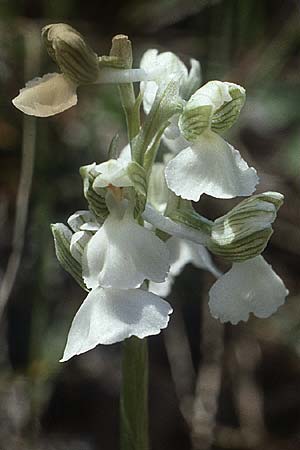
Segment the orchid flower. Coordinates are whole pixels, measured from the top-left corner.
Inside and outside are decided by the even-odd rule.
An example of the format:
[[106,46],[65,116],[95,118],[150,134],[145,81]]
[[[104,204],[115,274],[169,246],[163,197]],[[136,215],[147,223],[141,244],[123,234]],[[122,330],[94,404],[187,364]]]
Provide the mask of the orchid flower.
[[99,57],[86,43],[81,34],[70,26],[62,23],[48,25],[42,29],[42,35],[49,54],[59,66],[61,73],[53,73],[47,74],[41,77],[37,77],[26,83],[25,88],[21,89],[19,95],[12,101],[14,106],[26,114],[41,117],[48,117],[62,112],[77,104],[77,88],[81,85],[103,83],[130,83],[147,79],[145,72],[141,69],[130,69],[118,68],[122,62],[112,57],[107,56]]
[[[191,94],[201,85],[201,69],[199,61],[190,58],[190,68],[189,72],[185,65],[178,56],[171,52],[163,52],[159,54],[157,49],[150,49],[145,52],[140,63],[140,68],[151,75],[151,79],[146,81],[141,81],[141,92],[143,92],[143,105],[145,113],[149,114],[159,90],[166,86],[170,79],[177,80],[179,95],[183,103],[190,98]],[[181,140],[180,133],[178,126],[178,122],[179,114],[176,114],[170,119],[168,127],[164,130],[163,139],[167,142],[171,140],[176,142]]]
[[[88,243],[96,236],[101,227],[94,215],[87,211],[78,211],[68,219],[69,228],[62,224],[56,224],[52,226],[56,247],[56,253],[59,260],[69,273],[70,272],[79,284],[87,290],[88,294],[75,316],[70,329],[62,361],[67,361],[72,357],[92,349],[99,344],[110,344],[121,341],[134,335],[142,339],[147,336],[157,334],[167,326],[172,309],[170,305],[159,297],[141,288],[137,289],[119,289],[118,280],[113,288],[104,288],[98,284],[89,292],[84,281],[82,258],[87,249]],[[109,245],[115,245],[112,240]],[[122,268],[119,268],[121,274]],[[115,271],[119,269],[115,267]]]
[[[56,251],[58,258],[64,266],[89,293],[77,313],[72,323],[62,361],[93,348],[99,344],[109,344],[123,340],[133,335],[142,338],[146,336],[159,333],[161,329],[166,327],[172,310],[169,304],[156,295],[143,289],[142,284],[147,279],[156,282],[163,282],[167,276],[169,268],[169,252],[167,246],[151,231],[141,226],[134,220],[133,207],[129,200],[123,197],[123,189],[128,185],[126,172],[121,176],[116,177],[115,171],[106,170],[107,166],[90,164],[88,169],[96,175],[94,183],[96,190],[99,183],[97,179],[105,174],[106,183],[102,183],[107,189],[105,201],[109,212],[107,217],[102,224],[92,211],[77,211],[68,220],[69,229],[62,224],[57,224],[52,227],[56,245]],[[121,164],[122,158],[108,162]],[[128,156],[123,154],[123,158],[127,161]]]
[[[271,226],[275,219],[277,211],[283,202],[283,196],[275,192],[267,192],[249,198],[243,201],[224,216],[217,219],[212,223],[209,237],[197,230],[194,217],[193,231],[187,225],[190,218],[181,216],[182,223],[175,221],[156,210],[152,206],[148,206],[143,215],[145,220],[165,232],[174,236],[166,242],[170,253],[171,268],[167,280],[161,284],[150,283],[150,290],[163,297],[167,296],[170,292],[174,277],[178,275],[185,265],[190,262],[197,267],[208,270],[217,278],[209,292],[209,307],[213,316],[224,322],[236,323],[247,320],[251,311],[258,317],[269,317],[283,304],[288,293],[282,281],[260,254],[264,249],[273,231]],[[228,272],[222,275],[214,265],[204,245],[214,253],[232,261],[236,261]],[[198,221],[202,220],[199,215]]]
[[172,52],[164,52],[159,54],[157,49],[149,49],[144,53],[139,66],[147,73],[152,73],[153,75],[152,80],[141,83],[141,89],[143,93],[143,104],[145,112],[148,114],[154,102],[159,86],[166,83],[170,77],[175,77],[179,85],[179,92],[183,100],[188,100],[193,92],[200,86],[201,80],[201,73],[200,64],[197,60],[193,59],[190,60],[191,67],[189,71],[183,62]]
[[232,126],[238,116],[245,99],[245,90],[241,87],[232,83],[213,81],[208,83],[196,91],[187,103],[179,119],[179,127],[183,137],[189,145],[178,153],[168,164],[165,171],[168,187],[177,195],[189,200],[198,201],[203,193],[217,198],[232,198],[238,196],[247,196],[253,193],[258,182],[256,170],[248,165],[237,150],[225,141],[218,133]]
[[[104,288],[98,285],[94,289],[90,290],[75,316],[70,329],[62,361],[67,361],[72,357],[90,350],[99,344],[110,344],[121,341],[134,335],[142,339],[147,336],[157,334],[167,326],[172,309],[170,305],[159,297],[141,288],[137,289]],[[89,211],[78,211],[68,219],[69,228],[61,224],[52,225],[52,229],[55,241],[57,257],[62,264],[84,288],[81,261],[89,239],[80,243],[74,237],[80,233],[92,234],[101,227]],[[92,222],[84,222],[84,220],[92,218]],[[71,227],[75,231],[72,235]]]

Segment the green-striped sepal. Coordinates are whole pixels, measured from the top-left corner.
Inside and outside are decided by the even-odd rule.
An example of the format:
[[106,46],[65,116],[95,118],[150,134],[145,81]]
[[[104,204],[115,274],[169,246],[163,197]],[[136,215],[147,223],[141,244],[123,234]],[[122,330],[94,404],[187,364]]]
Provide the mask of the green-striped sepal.
[[218,109],[214,111],[212,118],[211,125],[211,129],[216,132],[220,133],[231,127],[235,123],[239,116],[246,99],[246,94],[244,88],[238,85],[231,83],[226,83],[228,86],[228,90],[231,100],[225,101]]
[[244,261],[260,255],[265,248],[273,232],[272,225],[276,217],[277,211],[283,202],[283,195],[276,192],[268,192],[256,195],[244,200],[225,215],[215,220],[212,227],[211,239],[208,247],[213,253],[231,261]]
[[127,174],[132,183],[136,193],[135,207],[136,215],[140,214],[144,211],[146,203],[147,195],[147,182],[145,169],[142,166],[135,162],[130,162],[127,168]]
[[51,224],[51,228],[54,239],[55,246],[55,250],[57,258],[60,263],[65,270],[70,273],[80,286],[85,290],[87,290],[82,277],[82,269],[80,264],[72,255],[70,249],[71,241],[73,234],[69,228],[65,225],[61,223]]
[[59,66],[62,72],[78,85],[85,84],[94,83],[97,79],[99,75],[99,63],[97,54],[87,45],[82,35],[77,30],[66,24],[62,23],[46,25],[42,30],[42,37],[46,46],[47,50],[49,54]]
[[88,202],[90,210],[94,213],[100,223],[103,223],[108,214],[108,209],[105,200],[106,192],[106,188],[97,188],[97,192],[94,190],[93,185],[95,179],[99,174],[94,170],[97,164],[95,163],[88,165],[80,167],[80,174],[83,180],[84,195]]

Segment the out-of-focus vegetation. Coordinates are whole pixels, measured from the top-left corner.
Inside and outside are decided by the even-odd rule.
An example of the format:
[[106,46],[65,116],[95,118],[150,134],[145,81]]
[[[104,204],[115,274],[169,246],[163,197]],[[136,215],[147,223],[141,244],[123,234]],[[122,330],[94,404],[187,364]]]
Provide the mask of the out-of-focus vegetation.
[[[187,62],[191,56],[201,61],[204,81],[217,78],[242,84],[247,90],[247,102],[238,125],[232,129],[230,138],[257,170],[261,179],[259,191],[276,190],[285,194],[285,203],[280,212],[266,257],[291,291],[287,303],[269,320],[252,319],[246,324],[225,327],[224,356],[222,360],[221,392],[218,403],[216,423],[210,423],[209,404],[203,406],[197,397],[202,375],[207,380],[206,391],[214,388],[213,380],[220,375],[219,352],[221,328],[206,312],[207,292],[213,280],[210,275],[188,266],[175,285],[169,300],[176,308],[166,334],[150,338],[150,415],[153,450],[216,449],[297,450],[300,442],[300,78],[300,6],[298,1],[254,0],[139,0],[99,2],[19,0],[3,0],[0,5],[0,276],[4,275],[11,252],[21,161],[23,115],[12,106],[11,100],[25,83],[24,70],[32,77],[57,70],[43,48],[23,46],[28,34],[37,42],[40,28],[47,23],[64,21],[79,29],[99,54],[108,52],[111,38],[116,33],[127,33],[133,41],[136,67],[143,51],[150,47],[174,51]],[[0,450],[108,450],[118,448],[118,396],[120,381],[120,346],[100,347],[65,364],[58,363],[73,314],[84,297],[84,293],[57,264],[49,226],[50,222],[64,222],[71,212],[85,208],[78,168],[84,164],[105,159],[108,146],[117,131],[120,135],[120,145],[125,144],[124,121],[119,104],[117,88],[110,85],[80,88],[78,106],[54,118],[37,120],[37,142],[24,246],[20,266],[0,328]],[[221,215],[234,204],[206,197],[201,202],[201,212],[211,218]]]

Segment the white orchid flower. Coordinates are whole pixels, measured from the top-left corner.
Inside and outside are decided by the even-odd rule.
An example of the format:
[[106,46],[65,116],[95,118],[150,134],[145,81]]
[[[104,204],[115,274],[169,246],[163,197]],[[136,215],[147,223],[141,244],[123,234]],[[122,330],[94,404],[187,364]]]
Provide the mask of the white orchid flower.
[[[145,229],[134,222],[131,207],[127,208],[127,201],[114,201],[113,196],[108,193],[107,200],[110,211],[110,215],[103,225],[98,222],[94,214],[89,211],[77,211],[68,220],[69,229],[62,224],[53,225],[56,241],[56,251],[59,260],[81,285],[81,270],[87,288],[92,288],[74,318],[68,337],[62,361],[67,361],[72,357],[92,349],[99,344],[110,344],[121,341],[132,336],[136,336],[141,339],[147,336],[157,334],[167,326],[172,309],[170,305],[159,297],[140,288],[136,289],[123,289],[124,286],[138,286],[147,277],[159,280],[165,278],[169,267],[169,257],[167,247],[150,231]],[[102,269],[94,284],[89,282],[95,273],[86,274],[95,262],[97,270],[102,263]],[[103,280],[107,282],[115,288],[105,288],[100,286]]]
[[247,321],[251,312],[258,318],[266,318],[272,315],[280,306],[284,304],[285,299],[289,292],[280,278],[261,255],[240,263],[233,263],[232,268],[218,279],[209,291],[209,306],[212,316],[219,319],[222,322],[230,322],[235,325],[240,321]]
[[161,330],[167,327],[169,319],[172,309],[170,305],[159,297],[142,289],[130,289],[126,290],[116,289],[105,289],[98,287],[89,293],[76,314],[73,320],[68,336],[67,342],[61,362],[67,361],[74,356],[89,351],[99,344],[107,345],[122,341],[127,338],[134,336],[142,339],[150,335],[154,335],[159,334]]
[[141,89],[143,93],[143,104],[145,112],[148,114],[154,101],[159,86],[164,85],[170,77],[177,78],[179,85],[179,91],[180,95],[183,99],[188,100],[191,94],[200,86],[201,80],[201,74],[200,63],[194,59],[190,59],[191,67],[190,72],[183,62],[172,52],[163,52],[159,54],[157,49],[149,49],[144,53],[139,66],[147,73],[151,73],[152,81],[142,82],[141,85]]
[[[147,81],[141,81],[141,91],[143,94],[143,105],[145,113],[149,113],[153,104],[159,89],[163,90],[171,79],[176,81],[178,85],[178,93],[182,103],[189,99],[191,95],[201,84],[201,72],[200,63],[194,59],[189,60],[191,67],[189,71],[183,62],[173,52],[163,52],[159,54],[157,49],[151,49],[145,52],[141,60],[140,66],[148,75]],[[170,123],[163,133],[163,140],[166,140],[166,145],[169,140],[180,139],[180,131],[178,127],[179,114],[175,114],[170,120]]]
[[138,224],[134,219],[132,206],[125,200],[119,202],[114,200],[113,196],[107,196],[107,203],[110,213],[102,226],[89,241],[86,246],[82,261],[83,278],[88,288],[94,289],[98,286],[110,288],[117,288],[126,289],[139,287],[145,279],[161,282],[165,280],[169,269],[169,255],[166,245],[151,231],[146,229]]
[[[120,69],[113,67],[104,67],[101,65],[102,57],[99,58],[85,42],[82,35],[67,24],[52,24],[43,28],[42,35],[48,51],[50,55],[58,65],[62,73],[51,73],[34,79],[26,83],[25,88],[21,89],[18,96],[12,100],[13,105],[26,114],[38,117],[48,117],[62,112],[77,104],[77,88],[82,85],[88,84],[109,83],[125,83],[138,82],[147,79],[147,76],[143,69]],[[108,61],[110,57],[104,57]]]
[[243,88],[235,84],[216,81],[212,81],[206,84],[195,93],[188,102],[180,118],[179,123],[183,138],[189,142],[189,146],[183,149],[168,163],[165,173],[168,186],[175,194],[189,200],[198,201],[201,195],[205,193],[216,198],[232,198],[238,196],[248,196],[254,192],[258,179],[255,168],[249,166],[242,158],[239,152],[216,133],[230,127],[237,118],[244,102],[245,92]]

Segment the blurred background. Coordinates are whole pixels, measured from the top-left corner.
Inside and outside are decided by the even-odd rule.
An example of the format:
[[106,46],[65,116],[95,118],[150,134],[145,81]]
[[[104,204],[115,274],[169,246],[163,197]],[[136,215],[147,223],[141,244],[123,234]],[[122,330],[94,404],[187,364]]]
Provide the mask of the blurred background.
[[[59,363],[70,323],[85,294],[56,261],[49,224],[66,220],[73,211],[86,208],[78,169],[81,165],[105,160],[109,143],[117,131],[120,135],[120,146],[126,143],[124,120],[115,86],[92,86],[79,88],[79,105],[54,118],[25,121],[23,115],[11,105],[11,100],[30,78],[58,70],[40,43],[40,27],[53,22],[66,22],[79,30],[98,54],[108,54],[112,36],[121,32],[132,38],[136,68],[143,52],[150,47],[176,52],[187,64],[191,56],[201,61],[204,81],[218,79],[239,83],[247,89],[247,102],[238,122],[227,136],[250,164],[257,168],[261,180],[258,191],[277,190],[286,196],[275,225],[275,232],[264,255],[291,291],[287,301],[272,318],[261,320],[253,318],[246,324],[223,326],[209,316],[207,309],[208,291],[214,280],[211,275],[188,266],[177,280],[169,298],[175,310],[168,329],[163,334],[150,338],[150,422],[153,450],[199,450],[216,449],[295,450],[300,448],[300,88],[300,0],[137,0],[98,2],[71,0],[0,0],[0,279],[2,283],[0,312],[7,299],[0,330],[0,450],[109,450],[118,448],[119,405],[121,345],[99,347],[64,364]],[[229,210],[236,202],[218,200],[204,196],[198,209],[211,220]],[[222,261],[214,259],[221,269],[228,269]]]

